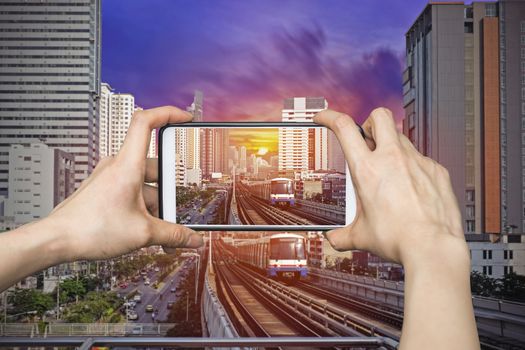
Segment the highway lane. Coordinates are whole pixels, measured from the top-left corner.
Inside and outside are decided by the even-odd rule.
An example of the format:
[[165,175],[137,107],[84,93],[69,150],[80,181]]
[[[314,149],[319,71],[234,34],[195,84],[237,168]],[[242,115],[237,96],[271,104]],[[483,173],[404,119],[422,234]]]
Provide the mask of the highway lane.
[[[171,293],[172,288],[176,289],[180,282],[186,275],[185,271],[193,263],[193,259],[191,258],[186,260],[171,273],[166,278],[164,285],[158,279],[160,273],[153,272],[149,272],[148,276],[150,280],[150,285],[145,285],[142,279],[135,285],[132,283],[126,288],[119,291],[122,295],[132,292],[135,288],[140,294],[142,300],[133,309],[138,315],[138,320],[130,320],[127,322],[150,323],[156,321],[162,322],[166,320],[170,311],[167,307],[168,301],[175,301],[178,293]],[[147,305],[153,305],[154,312],[146,312]],[[153,284],[158,281],[161,285],[158,290],[153,288]],[[156,314],[153,320],[153,314]]]

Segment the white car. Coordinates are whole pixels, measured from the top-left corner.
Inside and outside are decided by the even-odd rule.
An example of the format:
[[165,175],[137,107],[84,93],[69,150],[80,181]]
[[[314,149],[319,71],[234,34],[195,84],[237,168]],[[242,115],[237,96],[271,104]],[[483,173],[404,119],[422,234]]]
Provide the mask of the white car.
[[138,314],[134,311],[128,311],[127,315],[127,319],[130,320],[138,320]]
[[155,267],[154,271],[157,272],[161,271],[160,270],[159,267]]
[[133,298],[133,301],[136,303],[141,303],[141,296],[140,294],[136,294]]
[[150,281],[148,280],[147,279],[144,283],[144,285],[150,285]]

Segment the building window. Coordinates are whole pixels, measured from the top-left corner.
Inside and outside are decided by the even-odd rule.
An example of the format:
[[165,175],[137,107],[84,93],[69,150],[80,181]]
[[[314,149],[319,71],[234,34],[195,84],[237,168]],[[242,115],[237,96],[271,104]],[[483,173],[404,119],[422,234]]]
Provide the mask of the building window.
[[466,228],[467,232],[475,232],[475,221],[473,220],[466,220]]
[[525,21],[520,21],[520,25],[521,33],[525,33]]
[[473,33],[473,22],[465,22],[464,25],[464,33]]
[[474,202],[475,200],[475,195],[474,190],[466,190],[466,200],[469,202]]
[[467,205],[466,208],[466,214],[467,218],[474,218],[475,216],[475,207],[472,205]]
[[513,266],[504,266],[504,274],[505,276],[509,274],[511,274],[515,271],[513,271]]
[[473,9],[472,7],[468,7],[464,9],[464,17],[465,19],[472,18],[473,18]]
[[491,260],[492,258],[492,250],[483,250],[483,259],[486,260]]
[[495,17],[497,14],[496,3],[488,3],[486,4],[485,5],[485,16],[488,17]]
[[483,266],[483,274],[486,275],[490,275],[488,276],[492,275],[492,266]]

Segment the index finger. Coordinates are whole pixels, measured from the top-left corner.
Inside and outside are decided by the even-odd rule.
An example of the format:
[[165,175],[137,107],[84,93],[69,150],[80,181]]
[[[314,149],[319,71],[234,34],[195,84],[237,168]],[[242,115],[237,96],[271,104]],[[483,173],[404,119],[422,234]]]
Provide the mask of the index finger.
[[118,156],[132,162],[143,161],[146,157],[150,141],[151,131],[164,125],[170,123],[179,123],[191,121],[192,117],[191,114],[173,106],[164,106],[146,110],[136,111],[133,115],[130,126]]
[[365,159],[369,154],[371,152],[362,136],[359,128],[352,118],[345,114],[331,110],[325,110],[316,114],[314,118],[314,122],[325,126],[331,129],[335,134],[341,146],[351,172],[355,171],[355,166],[361,159]]

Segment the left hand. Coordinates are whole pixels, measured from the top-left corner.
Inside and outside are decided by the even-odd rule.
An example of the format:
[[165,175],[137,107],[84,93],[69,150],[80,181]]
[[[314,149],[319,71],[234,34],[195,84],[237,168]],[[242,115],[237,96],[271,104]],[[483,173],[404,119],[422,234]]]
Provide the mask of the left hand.
[[168,250],[181,247],[196,248],[203,244],[202,236],[183,226],[167,222],[158,218],[158,195],[156,187],[144,184],[157,182],[157,160],[145,158],[149,147],[151,131],[168,123],[190,122],[192,115],[177,108],[168,106],[135,112],[123,146],[117,156],[102,159],[91,176],[84,181],[76,192],[57,207],[44,221],[51,227],[60,232],[61,238],[65,244],[63,261],[105,259],[121,255],[149,245],[161,245]]

